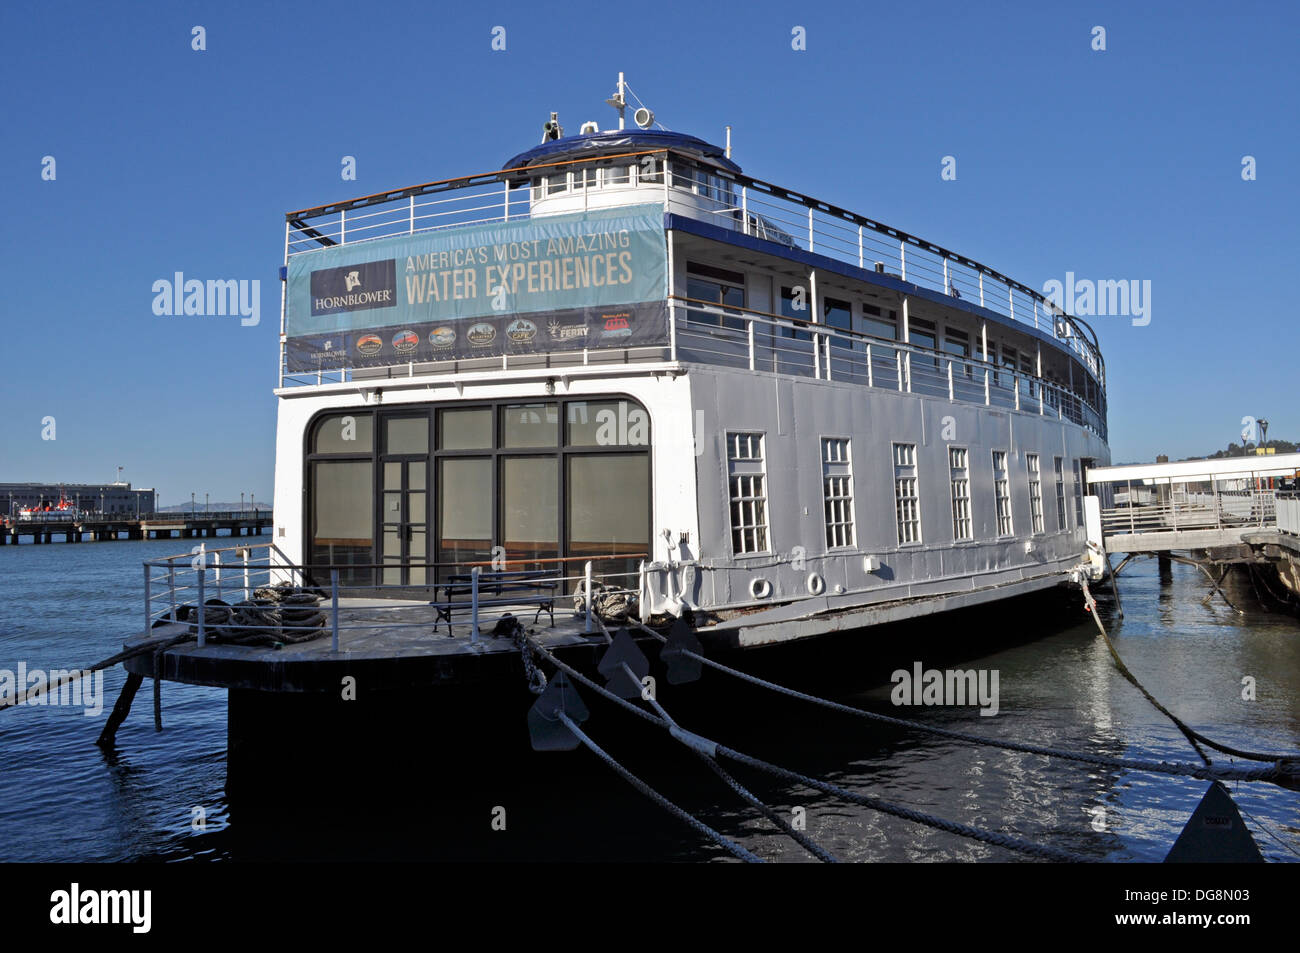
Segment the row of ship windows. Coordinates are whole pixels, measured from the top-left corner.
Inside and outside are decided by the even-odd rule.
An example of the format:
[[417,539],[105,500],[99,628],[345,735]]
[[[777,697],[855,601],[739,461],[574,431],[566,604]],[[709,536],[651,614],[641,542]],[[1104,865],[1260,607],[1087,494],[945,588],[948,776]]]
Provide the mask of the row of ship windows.
[[[768,515],[763,433],[727,432],[731,538],[735,555],[771,552]],[[855,544],[850,438],[825,437],[820,440],[825,537],[827,549],[852,548]],[[901,545],[921,544],[922,539],[916,444],[896,442],[892,444],[897,542]],[[948,446],[952,533],[954,541],[974,540],[971,510],[969,449],[963,447]],[[1006,538],[1014,533],[1007,450],[992,450],[991,455],[997,535]],[[1032,533],[1045,533],[1040,454],[1025,454]],[[1057,531],[1067,530],[1064,457],[1053,457]],[[1083,522],[1082,460],[1072,460],[1076,526]]]
[[[558,171],[531,179],[531,193],[533,201],[555,195],[592,189],[633,187],[648,184],[662,185],[664,173],[662,158],[644,155],[639,162],[581,169],[563,172]],[[716,201],[731,202],[734,198],[734,186],[729,181],[700,169],[677,168],[669,174],[672,187],[697,194]]]

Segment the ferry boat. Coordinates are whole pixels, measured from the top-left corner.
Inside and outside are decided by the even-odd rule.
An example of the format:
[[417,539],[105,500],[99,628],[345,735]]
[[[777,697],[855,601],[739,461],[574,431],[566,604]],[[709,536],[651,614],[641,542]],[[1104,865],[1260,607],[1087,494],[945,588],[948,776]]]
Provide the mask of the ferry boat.
[[[588,122],[568,136],[552,112],[540,143],[487,171],[290,212],[285,221],[273,541],[150,559],[145,566],[145,633],[128,645],[130,679],[104,738],[110,739],[143,677],[228,689],[231,775],[296,777],[310,765],[332,764],[345,731],[381,764],[376,739],[403,740],[391,727],[441,705],[456,720],[468,705],[518,734],[520,711],[483,704],[485,688],[526,697],[520,621],[543,648],[591,670],[626,617],[660,628],[685,619],[705,650],[733,654],[1050,591],[1104,572],[1098,497],[1084,495],[1085,471],[1108,464],[1105,365],[1093,331],[1029,287],[947,248],[831,203],[749,176],[722,146],[660,127],[644,104],[633,113],[620,75],[614,129]],[[295,725],[292,763],[271,724]]]
[[644,105],[633,114],[620,75],[614,129],[587,122],[567,136],[552,112],[540,144],[505,160],[500,171],[456,177],[289,213],[285,228],[275,509],[277,550],[320,581],[336,568],[349,591],[429,592],[471,564],[524,571],[561,566],[571,589],[589,561],[598,583],[637,592],[642,617],[689,612],[702,637],[739,647],[800,639],[1024,594],[1067,582],[1071,570],[1100,571],[1086,527],[1084,472],[1108,464],[1105,365],[1093,329],[1055,307],[1033,288],[942,246],[829,202],[752,177],[719,145],[662,127]]

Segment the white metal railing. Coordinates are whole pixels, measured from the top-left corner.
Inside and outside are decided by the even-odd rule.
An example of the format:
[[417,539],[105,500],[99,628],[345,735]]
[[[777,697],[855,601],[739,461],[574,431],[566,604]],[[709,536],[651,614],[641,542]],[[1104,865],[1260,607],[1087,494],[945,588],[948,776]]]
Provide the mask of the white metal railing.
[[1285,491],[1276,493],[1275,513],[1276,525],[1279,530],[1294,535],[1300,535],[1300,495],[1295,491]]
[[[609,556],[580,562],[582,571],[575,574],[537,572],[537,576],[513,575],[509,582],[510,593],[519,595],[518,606],[481,596],[480,577],[485,570],[477,564],[411,564],[426,571],[460,569],[471,577],[465,598],[436,599],[436,593],[446,590],[447,583],[394,584],[372,581],[394,566],[370,565],[303,566],[291,564],[274,543],[210,549],[201,544],[188,553],[144,561],[144,617],[146,632],[163,623],[189,624],[199,646],[233,636],[264,635],[273,640],[280,634],[300,635],[320,627],[329,633],[332,651],[338,652],[343,638],[360,631],[418,628],[437,638],[440,625],[458,629],[473,642],[479,639],[484,626],[514,609],[536,605],[523,591],[530,585],[549,588],[553,612],[574,591],[584,592],[584,631],[593,632],[591,592],[596,584],[622,592],[645,591],[645,563],[635,572],[594,574],[593,563],[642,557]],[[231,609],[263,611],[274,607],[269,600],[257,600],[257,590],[285,585],[315,595],[320,602],[304,611],[324,614],[309,622],[282,621],[261,623],[232,619]],[[459,621],[433,604],[450,602],[468,612]],[[348,578],[363,570],[371,570],[370,581]],[[482,586],[489,596],[497,581],[490,578]]]
[[1107,536],[1127,534],[1160,533],[1209,529],[1233,529],[1280,526],[1283,506],[1273,489],[1231,490],[1220,489],[1216,492],[1190,492],[1179,498],[1167,498],[1147,503],[1122,503],[1103,509],[1101,515],[1103,533]]
[[[330,244],[342,244],[459,226],[510,221],[530,217],[532,196],[524,178],[621,161],[630,165],[629,182],[637,182],[637,164],[647,156],[666,157],[652,181],[655,189],[632,189],[640,201],[663,201],[665,210],[689,215],[748,235],[894,276],[917,286],[980,305],[1015,322],[1049,333],[1095,378],[1099,401],[1106,391],[1105,367],[1095,343],[1082,331],[1079,321],[1057,310],[1041,294],[977,262],[883,224],[756,179],[710,168],[708,181],[699,182],[699,162],[659,150],[652,153],[631,153],[618,159],[572,160],[508,172],[488,173],[291,213],[286,228],[285,259]],[[318,383],[328,379],[347,380],[347,370],[291,375],[285,367],[283,342],[281,348],[281,383]],[[600,186],[583,188],[583,207]],[[614,188],[626,189],[629,183],[619,182]]]

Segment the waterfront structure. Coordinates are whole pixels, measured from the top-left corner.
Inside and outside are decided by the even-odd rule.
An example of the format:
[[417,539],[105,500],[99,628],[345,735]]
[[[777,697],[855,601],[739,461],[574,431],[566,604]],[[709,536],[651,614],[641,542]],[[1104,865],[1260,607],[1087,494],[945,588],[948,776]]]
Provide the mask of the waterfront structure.
[[9,482],[0,484],[0,506],[4,507],[3,515],[17,519],[24,508],[31,511],[57,511],[61,500],[68,502],[78,514],[98,514],[127,517],[146,516],[155,512],[157,504],[157,492],[152,488],[134,488],[129,481],[98,484]]

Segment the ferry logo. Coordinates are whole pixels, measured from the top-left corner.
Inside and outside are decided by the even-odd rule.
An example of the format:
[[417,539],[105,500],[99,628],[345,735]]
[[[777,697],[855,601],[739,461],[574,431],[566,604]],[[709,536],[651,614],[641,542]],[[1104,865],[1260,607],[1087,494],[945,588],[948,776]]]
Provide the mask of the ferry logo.
[[604,323],[604,329],[601,336],[606,338],[611,337],[623,337],[630,336],[632,332],[629,323],[626,313],[607,317]]
[[506,329],[506,335],[513,343],[529,343],[537,336],[537,326],[530,320],[519,318],[510,323]]
[[312,271],[310,278],[311,305],[310,312],[313,316],[397,307],[395,258]]
[[446,326],[442,326],[432,330],[428,336],[429,342],[433,347],[443,349],[453,347],[456,337],[456,333],[454,329]]
[[359,353],[368,356],[376,354],[382,349],[383,343],[381,338],[378,335],[370,334],[359,338],[356,346]]
[[479,323],[472,326],[467,332],[466,337],[470,344],[475,347],[486,347],[494,341],[497,335],[496,328],[487,323]]
[[400,352],[406,352],[414,350],[419,344],[419,336],[414,332],[410,330],[404,330],[394,335],[391,342],[394,348]]
[[561,325],[557,320],[552,319],[547,326],[547,331],[552,338],[558,340],[569,340],[586,336],[588,332],[588,325],[584,324]]

